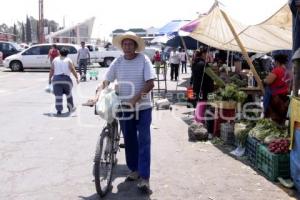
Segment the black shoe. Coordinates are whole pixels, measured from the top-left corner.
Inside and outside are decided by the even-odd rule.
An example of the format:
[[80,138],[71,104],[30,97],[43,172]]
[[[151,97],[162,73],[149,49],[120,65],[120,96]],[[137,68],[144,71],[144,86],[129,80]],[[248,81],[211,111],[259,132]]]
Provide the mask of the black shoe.
[[57,111],[57,114],[58,116],[63,114],[62,113],[61,111]]

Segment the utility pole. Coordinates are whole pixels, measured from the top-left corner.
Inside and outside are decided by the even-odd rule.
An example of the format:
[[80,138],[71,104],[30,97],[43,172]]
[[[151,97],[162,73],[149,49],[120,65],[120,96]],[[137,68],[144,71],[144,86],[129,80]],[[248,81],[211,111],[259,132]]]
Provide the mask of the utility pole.
[[38,21],[39,25],[39,39],[38,37],[39,43],[43,43],[45,42],[44,31],[44,13],[43,4],[43,0],[39,0],[39,23]]

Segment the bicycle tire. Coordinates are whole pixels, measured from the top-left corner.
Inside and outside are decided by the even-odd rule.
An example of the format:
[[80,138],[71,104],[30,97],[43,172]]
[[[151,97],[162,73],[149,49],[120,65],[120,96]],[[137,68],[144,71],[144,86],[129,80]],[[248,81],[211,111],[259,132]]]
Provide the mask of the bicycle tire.
[[97,145],[95,158],[94,165],[94,170],[95,184],[96,190],[98,194],[100,197],[104,197],[107,193],[111,185],[112,175],[114,156],[113,147],[112,132],[111,128],[105,127],[102,131],[99,141]]

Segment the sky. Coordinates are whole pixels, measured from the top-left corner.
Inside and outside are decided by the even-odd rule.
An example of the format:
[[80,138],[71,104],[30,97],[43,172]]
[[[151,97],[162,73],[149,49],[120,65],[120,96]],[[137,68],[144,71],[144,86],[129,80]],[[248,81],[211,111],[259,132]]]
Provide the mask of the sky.
[[[148,28],[152,26],[160,28],[170,21],[177,19],[192,20],[197,18],[199,14],[207,12],[214,2],[214,0],[125,0],[44,0],[44,18],[57,21],[62,27],[64,18],[66,26],[74,25],[87,19],[94,16],[96,17],[92,37],[104,39],[108,39],[110,33],[115,29],[120,28],[124,29],[135,28]],[[232,17],[246,24],[255,24],[264,20],[275,12],[288,1],[286,0],[220,0],[221,6]],[[15,21],[25,21],[27,15],[38,19],[38,0],[0,0],[1,4],[0,24],[5,23],[12,26]]]

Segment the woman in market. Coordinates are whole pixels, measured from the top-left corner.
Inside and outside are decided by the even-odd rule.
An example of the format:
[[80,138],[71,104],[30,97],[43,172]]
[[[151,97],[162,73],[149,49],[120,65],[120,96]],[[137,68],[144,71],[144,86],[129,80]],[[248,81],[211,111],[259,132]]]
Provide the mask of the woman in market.
[[206,101],[207,99],[208,93],[209,93],[213,92],[214,84],[212,79],[206,74],[205,73],[205,67],[207,67],[207,48],[206,50],[205,48],[200,51],[196,51],[195,54],[192,67],[192,74],[190,82],[191,86],[192,84],[194,95],[195,93],[195,99],[194,108],[198,101]]
[[288,95],[289,91],[289,74],[286,68],[286,64],[288,61],[288,57],[283,54],[279,54],[274,56],[275,65],[273,69],[263,81],[266,86],[265,88],[264,103],[264,107],[265,117],[270,118],[276,122],[280,125],[284,125],[288,108],[289,103],[289,99]]

